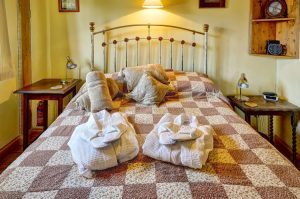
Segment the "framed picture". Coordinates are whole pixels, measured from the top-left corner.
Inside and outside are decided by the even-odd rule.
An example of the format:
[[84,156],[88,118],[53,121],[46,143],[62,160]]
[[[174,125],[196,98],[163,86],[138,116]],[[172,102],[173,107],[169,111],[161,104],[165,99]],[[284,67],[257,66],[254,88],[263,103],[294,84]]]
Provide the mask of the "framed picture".
[[58,0],[59,8],[59,12],[79,12],[79,0]]
[[225,8],[226,0],[198,0],[200,1],[199,4],[199,8]]

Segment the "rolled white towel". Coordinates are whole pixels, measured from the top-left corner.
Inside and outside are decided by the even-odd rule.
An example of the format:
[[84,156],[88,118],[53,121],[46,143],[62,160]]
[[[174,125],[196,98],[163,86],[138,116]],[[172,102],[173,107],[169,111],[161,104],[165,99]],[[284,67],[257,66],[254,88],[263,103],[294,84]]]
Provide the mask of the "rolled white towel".
[[[139,147],[134,128],[128,121],[125,114],[115,113],[111,115],[106,110],[91,115],[87,123],[77,126],[68,143],[71,151],[74,162],[78,165],[79,174],[87,178],[91,178],[94,170],[102,170],[113,167],[118,165],[118,162],[124,162],[136,157],[139,151]],[[106,145],[104,147],[100,144]]]
[[[211,126],[199,126],[196,117],[188,117],[183,114],[175,118],[169,114],[165,114],[161,120],[147,136],[145,142],[143,146],[143,153],[146,155],[156,159],[172,163],[178,165],[182,165],[187,166],[193,168],[200,168],[204,165],[207,160],[209,152],[213,149],[213,130]],[[162,135],[164,135],[165,140],[162,139]],[[168,144],[163,144],[163,142],[168,142]],[[176,126],[180,124],[182,125],[180,127]],[[172,145],[171,143],[175,141]]]

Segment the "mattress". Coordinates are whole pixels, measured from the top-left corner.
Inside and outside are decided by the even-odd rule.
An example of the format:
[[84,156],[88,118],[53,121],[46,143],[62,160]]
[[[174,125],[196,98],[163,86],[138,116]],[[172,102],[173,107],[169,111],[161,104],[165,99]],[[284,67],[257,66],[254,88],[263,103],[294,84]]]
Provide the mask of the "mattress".
[[155,160],[143,155],[141,151],[135,159],[113,168],[102,171],[97,171],[94,179],[86,179],[78,175],[77,166],[73,163],[71,153],[67,143],[77,125],[84,123],[88,120],[89,113],[82,110],[76,110],[73,102],[80,95],[81,91],[75,96],[63,112],[47,130],[16,159],[0,176],[0,198],[293,198],[300,197],[300,173],[291,163],[235,113],[228,104],[222,94],[212,81],[205,76],[197,73],[182,73],[168,72],[171,79],[178,89],[178,93],[168,95],[165,102],[158,106],[146,106],[130,101],[120,99],[113,102],[121,106],[116,110],[126,113],[130,122],[134,125],[139,143],[141,148],[146,136],[166,112],[176,115],[183,113],[196,116],[200,124],[212,126],[215,132],[214,137],[214,149],[209,155],[208,161],[202,169],[196,170]]

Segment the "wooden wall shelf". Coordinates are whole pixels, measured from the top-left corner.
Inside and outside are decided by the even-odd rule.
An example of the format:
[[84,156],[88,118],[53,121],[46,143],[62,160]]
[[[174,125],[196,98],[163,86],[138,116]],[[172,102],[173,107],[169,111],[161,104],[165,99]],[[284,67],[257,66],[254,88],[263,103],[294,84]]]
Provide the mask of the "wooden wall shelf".
[[[256,56],[263,56],[275,58],[279,58],[294,59],[299,58],[299,0],[286,0],[287,5],[288,9],[288,17],[284,18],[267,19],[262,17],[261,11],[263,10],[260,5],[259,0],[251,0],[251,6],[249,26],[250,26],[249,33],[249,53]],[[284,56],[273,56],[266,53],[266,40],[279,40],[281,44],[286,45],[287,47],[287,54]],[[262,6],[268,1],[266,0],[262,0]]]
[[272,22],[287,21],[294,21],[297,19],[295,18],[276,18],[272,19],[252,19],[252,22]]

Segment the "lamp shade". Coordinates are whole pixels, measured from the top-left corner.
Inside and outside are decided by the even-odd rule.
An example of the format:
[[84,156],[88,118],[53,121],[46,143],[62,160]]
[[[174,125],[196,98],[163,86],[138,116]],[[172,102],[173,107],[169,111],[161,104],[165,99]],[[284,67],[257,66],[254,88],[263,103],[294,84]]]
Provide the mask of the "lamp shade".
[[163,4],[162,4],[161,0],[145,0],[143,6],[144,8],[155,9],[159,8],[163,8]]
[[67,61],[66,65],[67,69],[75,69],[77,66],[78,65],[74,63],[68,55],[67,58],[66,56]]
[[245,73],[242,73],[240,78],[238,82],[238,87],[244,89],[245,88],[249,88],[249,84],[247,78],[245,77]]

